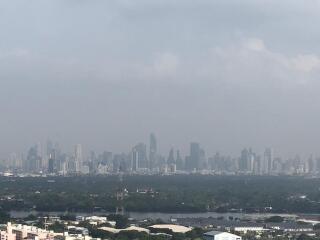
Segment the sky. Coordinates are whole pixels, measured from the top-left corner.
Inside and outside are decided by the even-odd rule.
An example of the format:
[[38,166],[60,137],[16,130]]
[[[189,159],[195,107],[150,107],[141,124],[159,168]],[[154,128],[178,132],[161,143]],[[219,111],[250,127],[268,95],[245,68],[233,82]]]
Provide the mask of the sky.
[[237,156],[242,148],[251,147],[259,153],[266,147],[272,147],[277,155],[314,154],[320,156],[320,82],[320,27],[320,0],[196,0],[0,0],[0,157],[5,157],[12,152],[23,152],[37,142],[44,142],[48,139],[59,142],[64,151],[71,151],[74,144],[81,143],[86,150],[127,152],[138,142],[148,142],[150,132],[156,133],[160,152],[166,154],[172,146],[187,155],[190,141],[198,141],[209,155],[218,152]]

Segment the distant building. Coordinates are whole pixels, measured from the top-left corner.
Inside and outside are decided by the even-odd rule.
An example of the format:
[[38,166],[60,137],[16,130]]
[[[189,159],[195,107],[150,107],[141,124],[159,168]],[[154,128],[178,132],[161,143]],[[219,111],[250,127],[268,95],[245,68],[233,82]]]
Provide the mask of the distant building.
[[168,155],[167,163],[168,165],[175,164],[174,151],[174,150],[172,147],[169,152],[169,157]]
[[170,224],[158,224],[150,226],[149,227],[149,228],[154,229],[168,229],[175,233],[186,233],[192,230],[192,228],[183,226],[182,225]]
[[1,240],[16,240],[16,235],[17,234],[13,233],[13,231],[10,221],[7,225],[6,231],[0,231],[1,236]]
[[241,172],[245,172],[250,171],[251,163],[251,150],[245,149],[244,149],[241,151],[241,155],[239,161],[239,169]]
[[176,158],[176,169],[182,171],[180,170],[185,170],[184,161],[181,157],[180,155],[180,151],[178,150],[177,149]]
[[1,231],[1,239],[4,240],[21,240],[28,239],[37,240],[35,239],[42,240],[53,240],[55,236],[59,236],[59,233],[55,233],[52,231],[50,231],[32,226],[25,225],[19,224],[12,224],[8,221],[6,231]]
[[27,172],[36,172],[40,171],[41,167],[41,157],[39,153],[39,146],[34,146],[29,149],[27,157],[26,168]]
[[136,171],[139,169],[143,169],[148,168],[147,152],[146,148],[146,144],[142,143],[139,143],[133,148],[132,153],[132,168],[135,172]]
[[156,136],[152,133],[150,134],[150,138],[149,155],[149,160],[150,164],[149,168],[152,170],[154,167],[155,169],[157,158],[157,143]]
[[75,147],[74,153],[75,167],[75,171],[77,172],[81,172],[82,168],[83,159],[82,152],[82,148],[81,144],[77,144]]
[[274,163],[273,149],[269,148],[266,148],[264,154],[262,168],[262,173],[265,174],[270,174],[273,170],[273,161]]
[[192,171],[195,170],[201,170],[205,168],[206,167],[206,163],[205,154],[204,150],[200,148],[200,144],[195,142],[191,142],[193,143],[190,143],[190,156],[186,157],[186,170]]
[[241,240],[241,236],[240,236],[226,232],[215,231],[211,231],[203,234],[203,239],[206,240]]

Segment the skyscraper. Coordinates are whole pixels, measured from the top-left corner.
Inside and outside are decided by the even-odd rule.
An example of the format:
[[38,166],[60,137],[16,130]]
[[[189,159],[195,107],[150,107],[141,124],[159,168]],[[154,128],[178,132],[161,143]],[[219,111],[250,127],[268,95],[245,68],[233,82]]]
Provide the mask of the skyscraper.
[[239,160],[239,170],[243,172],[252,172],[254,167],[255,155],[252,151],[251,149],[243,149],[241,153],[241,156]]
[[152,169],[155,167],[156,163],[157,156],[156,158],[157,152],[157,141],[155,136],[152,132],[150,135],[150,139],[149,154],[149,166],[150,164],[149,168]]
[[263,171],[262,170],[263,174],[270,174],[272,172],[273,168],[273,160],[274,162],[273,149],[271,148],[266,148],[264,154],[262,167]]
[[187,170],[191,170],[199,169],[200,164],[201,152],[200,146],[199,143],[192,142],[191,144],[190,142],[190,155],[186,160]]
[[83,160],[82,153],[82,148],[81,144],[77,144],[75,147],[74,153],[75,167],[75,171],[77,172],[81,172]]
[[173,164],[175,164],[174,154],[174,150],[172,147],[169,152],[169,157],[168,155],[167,163],[168,165]]
[[41,168],[41,159],[38,153],[38,149],[37,146],[34,146],[29,149],[27,157],[26,170],[29,172],[38,172]]
[[134,147],[132,150],[132,156],[131,167],[132,171],[136,172],[137,171],[139,167],[138,166],[138,158],[139,160],[138,152]]
[[132,168],[134,169],[134,165],[138,167],[139,168],[148,168],[148,164],[149,166],[147,159],[147,155],[146,144],[142,143],[139,143],[133,148],[132,153],[132,164],[133,164]]
[[178,149],[176,155],[176,160],[177,170],[185,170],[184,162],[180,155],[180,151]]

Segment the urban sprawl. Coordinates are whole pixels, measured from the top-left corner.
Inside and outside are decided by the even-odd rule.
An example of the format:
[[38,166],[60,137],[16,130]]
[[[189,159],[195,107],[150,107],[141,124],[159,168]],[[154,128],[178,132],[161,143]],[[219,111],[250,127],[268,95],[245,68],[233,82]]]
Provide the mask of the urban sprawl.
[[74,146],[74,151],[70,154],[63,153],[60,149],[59,144],[48,141],[45,147],[40,144],[33,145],[26,153],[22,154],[13,153],[6,159],[2,161],[0,166],[4,174],[49,174],[62,175],[85,174],[109,174],[121,172],[131,174],[175,174],[198,173],[206,174],[261,175],[314,175],[320,170],[320,159],[311,156],[303,160],[300,156],[288,159],[284,159],[275,155],[272,148],[266,148],[262,154],[257,154],[250,148],[243,149],[238,157],[231,157],[217,153],[213,156],[207,157],[205,152],[197,142],[190,143],[190,153],[186,157],[181,156],[180,151],[171,148],[168,155],[164,156],[158,153],[157,148],[157,140],[155,135],[151,133],[148,148],[146,143],[139,143],[133,147],[131,151],[127,153],[114,153],[107,151],[98,154],[92,150],[88,156],[84,157],[81,143]]

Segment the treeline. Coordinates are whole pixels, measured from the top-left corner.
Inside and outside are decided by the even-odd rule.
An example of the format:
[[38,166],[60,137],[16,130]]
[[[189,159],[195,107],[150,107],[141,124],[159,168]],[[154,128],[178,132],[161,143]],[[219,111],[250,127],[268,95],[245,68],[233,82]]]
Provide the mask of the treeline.
[[213,176],[191,175],[181,175],[179,176],[125,176],[121,184],[116,176],[57,177],[47,178],[0,178],[0,205],[3,210],[24,210],[32,208],[39,211],[91,211],[98,210],[113,211],[117,205],[116,192],[121,188],[125,188],[129,192],[125,195],[123,203],[127,211],[188,212],[219,211],[217,212],[234,211],[259,212],[268,211],[282,213],[282,212],[295,213],[301,212],[306,213],[320,213],[320,193],[319,189],[320,179],[305,179],[297,177],[261,177],[239,176]]

